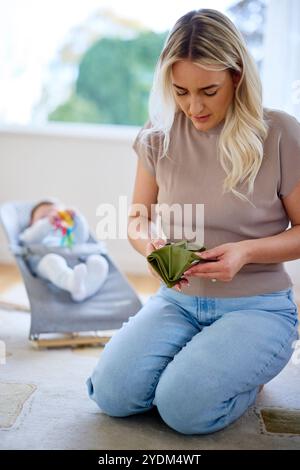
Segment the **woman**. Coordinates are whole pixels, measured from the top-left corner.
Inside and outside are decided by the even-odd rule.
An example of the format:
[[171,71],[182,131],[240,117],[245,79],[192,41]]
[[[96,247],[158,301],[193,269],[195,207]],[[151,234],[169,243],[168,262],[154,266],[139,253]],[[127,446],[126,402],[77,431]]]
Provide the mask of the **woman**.
[[[157,65],[150,101],[150,118],[137,137],[133,147],[139,156],[133,202],[145,205],[148,213],[152,204],[204,204],[204,244],[207,250],[200,255],[208,261],[192,267],[176,287],[168,288],[161,282],[160,289],[112,338],[105,348],[98,364],[88,382],[89,393],[103,411],[112,416],[126,416],[147,411],[156,406],[163,420],[172,428],[183,434],[206,434],[222,429],[240,417],[255,400],[260,388],[279,373],[291,358],[293,342],[297,339],[297,306],[294,300],[291,281],[282,262],[300,258],[300,123],[286,112],[262,108],[261,85],[255,65],[239,32],[226,16],[216,10],[202,9],[189,12],[177,21],[167,39]],[[164,240],[152,240],[148,226],[140,238],[129,237],[132,246],[145,257]],[[163,227],[172,231],[174,225],[162,214]],[[145,215],[131,214],[129,221],[143,221]],[[170,242],[176,238],[169,232]],[[286,231],[290,221],[293,228]]]

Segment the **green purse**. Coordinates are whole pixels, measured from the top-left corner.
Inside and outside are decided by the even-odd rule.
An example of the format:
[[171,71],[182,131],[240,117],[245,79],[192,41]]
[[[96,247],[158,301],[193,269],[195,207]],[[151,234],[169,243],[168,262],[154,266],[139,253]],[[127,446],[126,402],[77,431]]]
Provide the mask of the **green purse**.
[[147,261],[151,264],[152,268],[156,271],[165,283],[167,287],[172,287],[180,280],[183,273],[194,264],[206,261],[194,253],[196,251],[205,251],[206,249],[204,246],[200,247],[199,245],[182,240],[182,241],[171,243],[167,243],[161,248],[155,250],[146,257]]

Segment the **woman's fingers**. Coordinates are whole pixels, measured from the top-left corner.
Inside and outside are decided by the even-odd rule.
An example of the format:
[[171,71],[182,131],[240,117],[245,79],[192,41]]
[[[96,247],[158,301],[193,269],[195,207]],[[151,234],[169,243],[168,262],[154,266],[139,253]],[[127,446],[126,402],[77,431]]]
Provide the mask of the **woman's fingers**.
[[179,282],[175,284],[175,288],[179,291],[181,291],[181,288],[184,286],[189,286],[190,284],[188,280],[189,279],[183,278],[181,278]]
[[147,250],[147,255],[151,253],[151,252],[164,246],[166,242],[162,239],[151,239],[151,241],[147,243],[147,245],[146,252]]
[[166,243],[163,239],[159,238],[160,239],[152,239],[151,242],[152,244],[155,248],[156,249],[162,248],[165,244]]
[[[146,253],[147,255],[151,254],[154,250],[158,249],[164,246],[166,242],[165,241],[165,240],[158,238],[160,239],[151,239],[151,241],[147,244]],[[151,274],[156,278],[160,280],[161,279],[159,275],[152,267],[150,263],[148,263],[148,267],[150,274]]]

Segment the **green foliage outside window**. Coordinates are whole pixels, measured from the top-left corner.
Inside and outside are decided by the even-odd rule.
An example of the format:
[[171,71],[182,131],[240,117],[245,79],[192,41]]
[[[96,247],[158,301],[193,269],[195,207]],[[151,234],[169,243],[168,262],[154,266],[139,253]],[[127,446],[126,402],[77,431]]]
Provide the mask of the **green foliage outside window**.
[[126,40],[119,38],[103,38],[92,45],[83,56],[79,65],[79,71],[73,93],[69,100],[56,108],[48,117],[50,121],[84,122],[95,123],[133,125],[142,125],[148,117],[148,99],[153,77],[154,69],[165,40],[167,33],[144,32],[133,39]]

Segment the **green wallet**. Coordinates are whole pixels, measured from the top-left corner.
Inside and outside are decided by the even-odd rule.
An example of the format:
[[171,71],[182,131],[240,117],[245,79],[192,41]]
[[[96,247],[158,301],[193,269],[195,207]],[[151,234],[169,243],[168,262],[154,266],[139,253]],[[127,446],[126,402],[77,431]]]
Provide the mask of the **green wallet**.
[[167,243],[161,248],[155,250],[147,256],[147,260],[165,283],[167,287],[173,287],[181,278],[183,273],[194,264],[206,261],[194,253],[196,251],[204,251],[207,249],[203,246],[201,247],[195,243],[191,243],[185,240],[172,243]]

